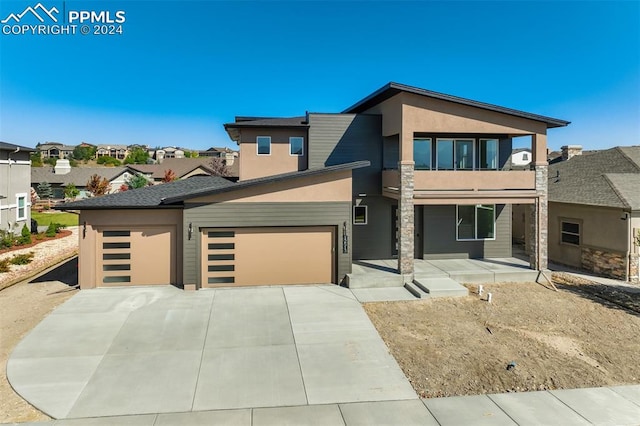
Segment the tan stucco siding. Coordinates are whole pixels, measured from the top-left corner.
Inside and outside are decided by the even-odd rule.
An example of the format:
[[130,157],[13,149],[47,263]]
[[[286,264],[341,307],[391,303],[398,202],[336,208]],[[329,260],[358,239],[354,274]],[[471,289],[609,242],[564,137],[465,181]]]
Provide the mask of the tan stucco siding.
[[[241,129],[240,151],[239,179],[244,180],[296,171],[306,170],[308,161],[308,138],[306,129],[276,129],[272,128],[258,129],[245,129]],[[304,137],[304,155],[300,156],[292,156],[289,152],[289,137]],[[271,136],[271,151],[270,155],[257,155],[257,136]]]
[[394,135],[400,134],[402,130],[402,100],[400,95],[396,95],[380,103],[365,111],[365,114],[378,114],[382,115],[382,136],[386,137]]
[[351,170],[325,174],[299,179],[277,182],[267,186],[260,186],[232,192],[197,198],[189,200],[190,203],[251,202],[314,202],[351,201]]
[[[550,260],[570,265],[580,266],[581,247],[587,247],[612,251],[624,254],[628,249],[628,224],[626,220],[621,220],[625,213],[621,209],[550,202],[549,207],[549,239],[548,243]],[[569,244],[561,243],[561,222],[563,218],[577,220],[580,224],[580,248]]]
[[[175,246],[170,251],[173,255],[171,269],[177,284],[181,284],[182,270],[182,257],[177,254],[182,252],[182,210],[83,210],[80,215],[79,266],[78,277],[81,288],[93,288],[102,284],[98,282],[101,275],[97,269],[101,263],[100,255],[101,251],[101,240],[99,233],[106,229],[115,230],[124,230],[148,227],[162,227],[175,229]],[[149,251],[148,257],[153,258],[153,251]]]

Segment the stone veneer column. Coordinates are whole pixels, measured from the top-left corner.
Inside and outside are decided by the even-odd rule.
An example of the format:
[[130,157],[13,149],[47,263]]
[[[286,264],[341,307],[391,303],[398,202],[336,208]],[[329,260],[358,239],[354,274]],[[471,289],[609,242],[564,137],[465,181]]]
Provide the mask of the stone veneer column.
[[530,209],[530,227],[529,231],[530,267],[536,270],[544,270],[548,268],[548,165],[535,165],[535,181],[537,197],[536,203]]
[[398,239],[398,272],[411,282],[413,280],[414,268],[414,204],[413,200],[414,194],[414,161],[402,161],[398,163],[400,175],[400,190],[398,226],[399,226]]

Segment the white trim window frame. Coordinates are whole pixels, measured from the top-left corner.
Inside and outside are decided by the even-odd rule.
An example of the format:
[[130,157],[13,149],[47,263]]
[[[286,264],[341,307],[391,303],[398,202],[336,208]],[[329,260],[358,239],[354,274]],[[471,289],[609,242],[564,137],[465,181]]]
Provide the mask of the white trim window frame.
[[[258,156],[270,156],[271,154],[271,145],[272,143],[271,136],[257,136],[256,139],[256,152]],[[260,139],[268,141],[268,152],[266,153],[261,153],[260,144]]]
[[580,220],[574,219],[564,218],[560,218],[560,244],[567,245],[575,247],[580,247],[582,238],[581,237],[582,224]]
[[[289,155],[295,157],[304,156],[304,137],[289,137]],[[299,153],[294,153],[293,150],[293,143],[294,139],[300,143],[300,148]]]
[[[494,204],[488,205],[477,204],[473,205],[456,205],[456,241],[492,241],[496,240],[496,205]],[[460,238],[460,226],[462,223],[462,219],[460,219],[460,207],[471,207],[474,206],[473,215],[473,238]],[[492,224],[491,237],[478,237],[478,210],[481,209],[489,210],[488,206],[491,207],[492,213]]]
[[[471,171],[476,169],[475,165],[476,159],[476,139],[472,138],[436,138],[435,161],[435,167],[433,167],[433,170],[458,170]],[[457,167],[458,160],[457,155],[457,145],[462,142],[471,143],[471,161],[469,167],[461,168]],[[452,161],[451,168],[439,168],[439,153],[438,144],[446,142],[451,142],[451,146],[452,150],[451,155]]]
[[[353,208],[353,224],[356,225],[367,225],[368,223],[368,210],[366,205],[354,205]],[[358,209],[362,209],[363,213],[361,214],[357,214],[356,211]],[[363,219],[359,219],[357,218],[362,217]]]
[[[26,221],[28,217],[27,210],[28,206],[27,199],[27,193],[16,193],[16,221]],[[22,214],[20,213],[22,209]],[[21,203],[21,199],[22,201],[22,206]]]

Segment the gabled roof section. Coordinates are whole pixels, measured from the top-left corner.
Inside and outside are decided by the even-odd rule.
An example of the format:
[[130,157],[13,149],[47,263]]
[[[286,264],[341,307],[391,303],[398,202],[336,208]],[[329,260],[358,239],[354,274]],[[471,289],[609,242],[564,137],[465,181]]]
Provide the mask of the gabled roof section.
[[370,161],[358,161],[356,162],[346,163],[322,168],[299,171],[264,177],[241,181],[229,186],[214,188],[203,188],[171,197],[166,198],[162,203],[173,203],[182,201],[193,198],[234,191],[261,185],[266,185],[277,182],[296,179],[347,170],[351,170],[370,166]]
[[640,145],[629,147],[618,147],[594,152],[587,155],[575,156],[568,160],[549,165],[549,200],[555,202],[599,206],[635,210],[640,210]]
[[392,82],[390,82],[378,90],[343,111],[343,113],[361,113],[399,93],[404,92],[465,105],[515,116],[546,123],[547,128],[551,128],[567,126],[570,122],[563,120],[553,118],[512,109],[459,97]]
[[64,204],[55,207],[59,210],[94,210],[117,209],[137,209],[169,207],[179,208],[181,205],[170,205],[162,202],[169,197],[177,197],[182,194],[205,190],[211,191],[217,188],[236,185],[235,184],[221,177],[206,176],[195,176],[187,179],[111,194]]
[[36,149],[23,146],[17,145],[11,143],[5,142],[0,141],[0,150],[9,151],[16,151],[17,148],[21,151],[34,152],[37,150]]
[[213,174],[213,171],[210,166],[211,158],[207,157],[199,158],[172,158],[164,159],[162,163],[158,164],[145,164],[139,165],[135,164],[129,165],[130,168],[139,172],[150,175],[155,179],[162,179],[166,171],[170,170],[174,172],[177,177],[181,178],[199,168],[201,168],[209,174]]
[[31,167],[31,180],[32,184],[47,182],[51,184],[59,184],[62,186],[73,184],[77,187],[85,187],[90,177],[95,174],[105,178],[109,181],[111,181],[129,169],[126,167],[72,167],[67,174],[56,174],[53,167]]

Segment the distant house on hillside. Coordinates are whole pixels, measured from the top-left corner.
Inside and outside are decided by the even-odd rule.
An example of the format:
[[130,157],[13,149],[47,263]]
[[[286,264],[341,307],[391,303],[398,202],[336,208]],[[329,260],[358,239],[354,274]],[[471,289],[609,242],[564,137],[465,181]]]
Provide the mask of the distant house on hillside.
[[53,199],[64,199],[64,191],[67,186],[73,184],[80,192],[78,199],[86,198],[90,195],[86,190],[86,185],[92,175],[96,174],[107,179],[110,184],[110,188],[109,193],[114,193],[119,191],[121,185],[125,183],[127,179],[135,173],[127,167],[70,167],[68,161],[64,160],[59,160],[54,167],[37,167],[31,168],[31,185],[36,191],[39,184],[46,182],[50,184],[53,191]]
[[[164,178],[167,171],[170,170],[175,174],[177,179],[185,179],[194,176],[209,176],[215,174],[210,165],[211,157],[207,157],[199,158],[169,158],[164,160],[161,164],[131,165],[128,167],[146,176],[155,183],[161,183]],[[238,167],[228,167],[229,174],[228,178],[231,180],[237,180]]]
[[162,163],[165,159],[174,158],[184,158],[185,156],[184,150],[176,147],[164,147],[157,150],[152,150],[148,151],[149,153],[149,157],[153,159],[157,163]]
[[71,146],[56,142],[44,142],[46,143],[36,145],[36,148],[40,153],[42,159],[47,159],[51,158],[60,159],[66,159],[72,157],[73,151],[75,148],[75,146]]
[[226,161],[227,166],[231,166],[239,156],[239,152],[231,149],[227,147],[212,147],[205,151],[198,151],[198,157],[214,157],[221,158]]
[[96,151],[96,158],[104,156],[109,156],[115,158],[119,160],[124,160],[129,153],[129,148],[125,145],[114,145],[98,144]]
[[30,155],[35,149],[9,143],[5,142],[0,142],[0,230],[8,230],[19,233],[24,224],[30,225]]

